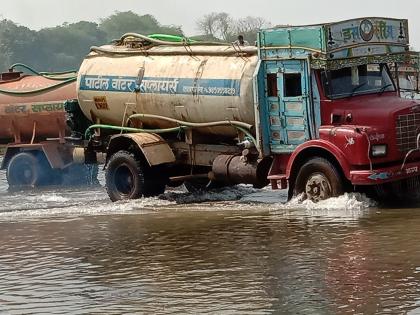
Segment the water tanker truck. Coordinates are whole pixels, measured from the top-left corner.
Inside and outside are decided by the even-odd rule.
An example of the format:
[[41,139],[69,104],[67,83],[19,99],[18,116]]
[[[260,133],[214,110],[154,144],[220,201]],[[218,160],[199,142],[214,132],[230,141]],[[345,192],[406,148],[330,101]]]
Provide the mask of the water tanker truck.
[[[9,186],[13,188],[31,187],[52,184],[70,184],[94,182],[94,171],[80,164],[73,163],[73,146],[69,144],[66,137],[70,136],[66,121],[66,113],[64,109],[64,100],[76,98],[76,73],[72,71],[57,73],[39,73],[27,66],[20,64],[15,64],[6,72],[1,74],[0,87],[0,143],[6,145],[5,154],[2,162],[1,169],[6,171]],[[22,67],[27,73],[15,70]]]
[[73,131],[85,135],[79,139],[79,155],[87,163],[94,163],[97,152],[106,153],[106,188],[112,201],[162,194],[166,185],[184,183],[201,188],[244,183],[262,187],[270,183],[273,189],[289,189],[289,196],[298,195],[317,201],[358,189],[373,191],[381,196],[416,197],[419,191],[420,159],[420,104],[415,101],[400,99],[398,92],[398,82],[393,81],[388,65],[401,63],[408,57],[408,21],[385,18],[362,18],[320,25],[279,27],[260,31],[256,47],[231,44],[193,42],[185,40],[171,42],[128,33],[112,45],[93,48],[82,64],[77,78],[77,100],[71,101],[70,112],[76,125],[77,120],[84,116],[92,123],[88,130],[81,128]]

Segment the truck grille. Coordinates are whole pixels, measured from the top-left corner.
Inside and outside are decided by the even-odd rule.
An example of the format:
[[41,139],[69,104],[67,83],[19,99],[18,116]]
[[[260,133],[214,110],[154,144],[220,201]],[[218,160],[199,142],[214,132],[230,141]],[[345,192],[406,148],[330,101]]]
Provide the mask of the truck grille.
[[397,134],[397,147],[400,152],[408,152],[409,150],[417,148],[417,136],[420,131],[420,113],[414,113],[412,114],[398,115],[396,126]]

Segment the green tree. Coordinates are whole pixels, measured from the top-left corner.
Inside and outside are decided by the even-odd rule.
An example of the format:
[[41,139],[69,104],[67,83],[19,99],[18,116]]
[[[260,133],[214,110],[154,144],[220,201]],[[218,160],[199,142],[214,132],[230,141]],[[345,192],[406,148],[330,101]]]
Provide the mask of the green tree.
[[197,28],[207,37],[213,37],[223,41],[230,41],[234,36],[234,32],[235,22],[233,19],[228,13],[222,12],[218,13],[214,12],[203,16],[202,18],[197,21]]
[[131,11],[125,12],[116,12],[112,15],[100,21],[100,29],[105,32],[108,40],[118,39],[125,33],[133,32],[148,35],[155,33],[163,33],[173,35],[184,35],[180,26],[163,26],[151,15],[145,15],[141,16]]
[[255,42],[257,39],[257,34],[259,30],[266,28],[271,27],[271,23],[269,22],[265,19],[260,17],[255,17],[250,16],[236,20],[235,25],[235,31],[237,34],[241,34],[251,43]]
[[31,49],[36,41],[37,36],[36,32],[31,30],[26,27],[20,26],[9,20],[5,19],[0,22],[0,63],[1,69],[6,70],[11,64],[19,61],[20,60],[28,60],[32,58],[33,50]]
[[37,57],[39,68],[52,71],[53,70],[59,71],[71,68],[77,69],[83,59],[89,52],[90,47],[94,45],[100,45],[106,43],[106,34],[98,28],[96,23],[83,21],[71,24],[66,23],[61,26],[43,29],[38,32],[37,49]]
[[0,71],[5,71],[12,63],[25,63],[40,71],[59,71],[78,68],[85,57],[89,52],[91,46],[104,44],[115,38],[119,38],[123,34],[127,32],[136,32],[144,34],[161,33],[175,35],[183,35],[182,29],[178,26],[168,26],[162,25],[151,15],[145,15],[141,16],[132,12],[118,12],[102,20],[100,24],[84,21],[71,24],[67,23],[54,27],[42,29],[38,32],[17,24],[7,19],[0,20]]
[[235,20],[228,13],[222,12],[214,12],[205,15],[197,21],[197,29],[202,33],[204,38],[214,38],[228,42],[235,41],[239,34],[243,35],[245,39],[251,43],[255,42],[259,30],[270,26],[269,22],[263,18],[250,16]]

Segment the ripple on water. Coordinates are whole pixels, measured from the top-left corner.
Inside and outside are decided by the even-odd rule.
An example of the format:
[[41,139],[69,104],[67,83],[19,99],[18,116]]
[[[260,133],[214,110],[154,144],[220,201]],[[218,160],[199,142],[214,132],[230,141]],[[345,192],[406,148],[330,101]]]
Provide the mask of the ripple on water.
[[420,281],[420,249],[419,236],[420,212],[404,210],[376,212],[373,202],[360,194],[349,194],[316,204],[296,198],[287,203],[286,191],[257,190],[247,186],[238,186],[205,193],[188,193],[184,190],[170,191],[159,197],[114,203],[110,202],[103,187],[41,190],[37,192],[7,193],[0,182],[0,312],[15,314],[37,313],[112,314],[120,313],[185,314],[270,314],[274,313],[301,314],[404,313],[418,309]]

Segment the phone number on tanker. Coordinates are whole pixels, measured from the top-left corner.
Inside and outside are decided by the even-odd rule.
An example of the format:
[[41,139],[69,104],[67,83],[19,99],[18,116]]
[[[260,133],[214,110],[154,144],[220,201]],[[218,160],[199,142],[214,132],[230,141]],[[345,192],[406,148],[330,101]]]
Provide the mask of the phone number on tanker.
[[237,92],[236,88],[218,87],[204,87],[184,86],[183,88],[183,92],[186,93],[196,94],[201,95],[218,95],[233,96],[237,94]]

